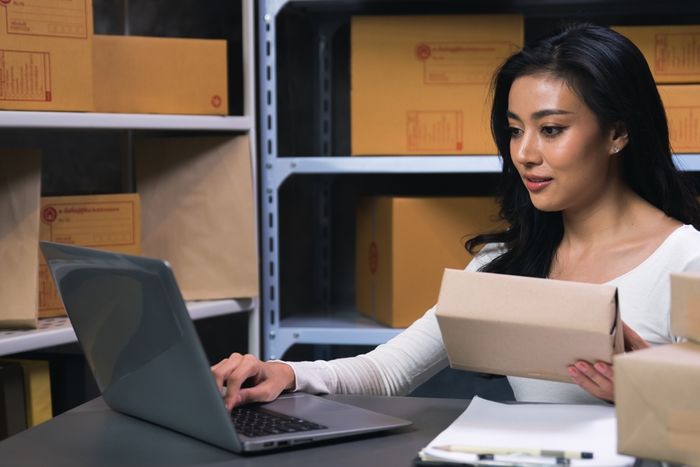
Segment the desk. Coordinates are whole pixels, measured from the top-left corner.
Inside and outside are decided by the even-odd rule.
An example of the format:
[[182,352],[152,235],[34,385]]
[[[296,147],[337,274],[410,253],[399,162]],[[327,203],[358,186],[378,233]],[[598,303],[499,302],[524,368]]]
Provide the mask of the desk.
[[401,397],[329,396],[331,398],[413,421],[412,426],[378,435],[362,437],[268,454],[240,456],[179,434],[110,410],[100,397],[58,416],[52,420],[0,442],[0,465],[22,466],[26,465],[80,467],[150,465],[173,466],[232,466],[265,467],[302,466],[334,467],[355,466],[410,467],[417,452],[453,421],[468,405],[468,400]]

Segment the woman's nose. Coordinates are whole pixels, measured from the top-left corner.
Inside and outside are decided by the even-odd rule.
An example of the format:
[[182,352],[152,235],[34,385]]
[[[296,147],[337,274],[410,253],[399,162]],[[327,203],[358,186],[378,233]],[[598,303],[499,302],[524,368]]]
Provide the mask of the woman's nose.
[[525,165],[535,165],[541,162],[541,153],[537,139],[531,132],[525,132],[516,140],[512,141],[511,146],[511,155],[513,162]]

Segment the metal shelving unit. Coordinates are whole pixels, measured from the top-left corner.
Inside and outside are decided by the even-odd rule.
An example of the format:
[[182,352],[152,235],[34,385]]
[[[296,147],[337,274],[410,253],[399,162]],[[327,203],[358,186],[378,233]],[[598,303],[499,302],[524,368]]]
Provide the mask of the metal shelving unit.
[[[218,132],[247,133],[250,139],[253,174],[253,190],[257,193],[256,116],[255,93],[254,0],[240,0],[242,16],[243,114],[239,116],[162,115],[146,114],[117,114],[66,112],[0,111],[0,129],[45,130],[124,130],[128,132],[135,130]],[[75,335],[67,318],[40,320],[39,329],[23,331],[0,331],[0,355],[26,351],[76,341]],[[259,301],[256,297],[239,299],[193,302],[186,304],[193,320],[234,313],[249,312],[248,327],[248,352],[260,355],[260,324]]]
[[[294,344],[321,344],[378,345],[402,331],[383,326],[362,316],[351,306],[330,303],[328,298],[331,264],[330,232],[335,228],[329,202],[332,181],[350,177],[407,177],[414,175],[452,176],[462,174],[470,177],[497,176],[501,169],[501,159],[495,155],[468,156],[346,157],[333,144],[338,139],[333,120],[339,114],[332,109],[337,90],[333,72],[334,59],[333,36],[353,14],[456,13],[520,13],[537,16],[538,24],[560,21],[567,16],[588,19],[599,17],[619,18],[631,13],[629,5],[622,1],[615,2],[554,0],[545,2],[522,0],[511,2],[476,2],[403,0],[402,2],[345,0],[331,2],[320,0],[260,0],[257,17],[259,59],[258,63],[260,118],[261,208],[263,354],[265,358],[281,358]],[[296,125],[297,113],[308,118],[307,109],[292,108],[293,118],[283,119],[291,107],[284,107],[282,91],[289,88],[290,75],[280,75],[282,64],[278,55],[288,37],[277,37],[285,24],[280,20],[290,9],[307,29],[313,29],[313,42],[307,41],[294,57],[295,61],[303,61],[306,53],[313,56],[313,65],[304,68],[305,78],[312,83],[315,94],[308,104],[312,109],[314,130],[303,150],[289,152],[280,135],[291,122]],[[284,198],[297,196],[299,186],[316,182],[320,208],[312,219],[314,224],[295,225],[296,230],[321,230],[315,246],[313,277],[284,276],[284,262],[290,263],[282,231],[283,209],[302,210],[305,203],[291,207]],[[285,294],[293,288],[286,284],[290,281],[318,281],[320,290],[316,302],[307,308],[305,303],[296,303],[291,311]],[[687,171],[700,171],[700,154],[679,154],[673,157],[678,167]],[[659,9],[653,2],[642,2],[633,13],[639,16],[653,16]],[[687,2],[676,2],[679,8],[698,9]],[[290,191],[289,184],[296,183]]]

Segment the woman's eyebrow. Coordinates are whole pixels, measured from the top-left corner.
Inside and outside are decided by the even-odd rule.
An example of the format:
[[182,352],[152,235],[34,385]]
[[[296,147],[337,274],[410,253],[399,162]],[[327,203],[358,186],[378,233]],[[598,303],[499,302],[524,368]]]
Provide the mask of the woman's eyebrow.
[[516,114],[508,110],[507,113],[507,118],[517,120],[521,122],[522,122],[522,119]]
[[[544,109],[532,113],[531,118],[534,120],[539,120],[545,117],[553,115],[568,115],[573,113],[573,112],[561,109]],[[507,117],[522,122],[522,119],[518,115],[513,112],[509,110],[507,113]]]
[[565,115],[572,114],[573,112],[561,109],[544,109],[534,112],[531,116],[533,120],[538,120],[551,115]]

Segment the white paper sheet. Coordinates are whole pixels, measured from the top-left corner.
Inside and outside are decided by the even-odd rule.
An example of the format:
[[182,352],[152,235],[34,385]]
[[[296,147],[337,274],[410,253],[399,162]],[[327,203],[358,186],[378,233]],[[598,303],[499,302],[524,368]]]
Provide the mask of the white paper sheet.
[[[459,445],[511,448],[532,448],[552,450],[567,450],[593,452],[593,460],[571,460],[571,466],[632,466],[635,458],[618,454],[615,407],[600,405],[532,404],[501,404],[475,397],[465,412],[420,452],[423,457],[461,462],[476,462],[478,457],[474,454],[451,452],[435,449],[436,446]],[[532,462],[554,464],[557,459],[531,456],[495,456],[495,461]]]

